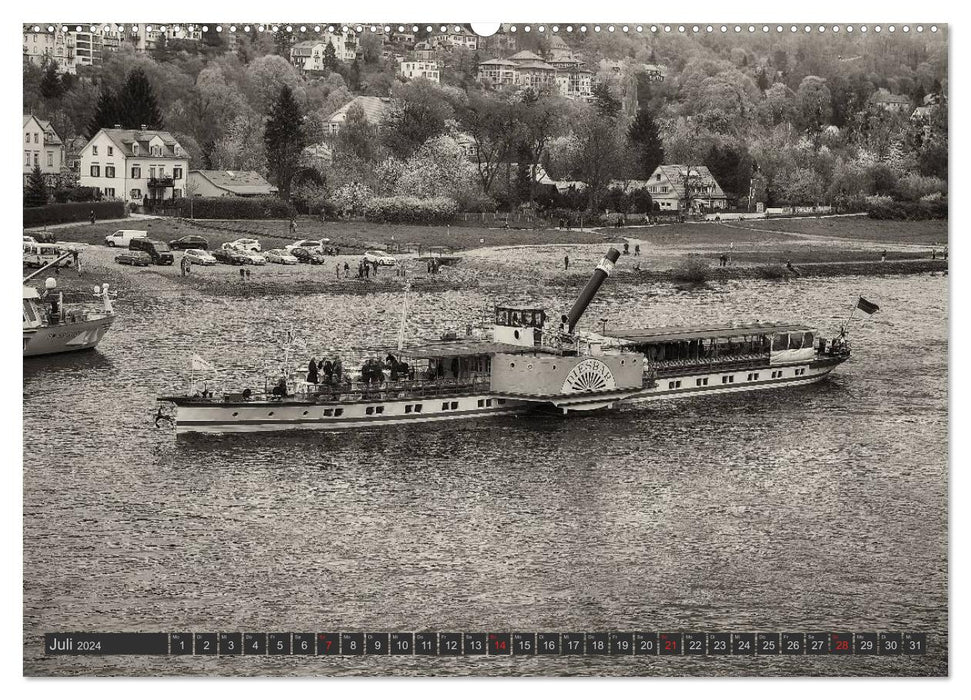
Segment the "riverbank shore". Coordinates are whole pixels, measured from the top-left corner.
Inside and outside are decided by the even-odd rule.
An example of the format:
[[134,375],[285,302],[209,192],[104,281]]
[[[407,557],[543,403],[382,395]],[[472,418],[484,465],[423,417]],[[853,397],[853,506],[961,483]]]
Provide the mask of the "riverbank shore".
[[[525,285],[571,288],[582,285],[609,246],[625,249],[612,274],[613,284],[675,283],[700,284],[749,279],[788,280],[797,277],[869,276],[944,273],[948,262],[942,258],[947,239],[947,222],[889,222],[864,219],[773,221],[767,231],[758,226],[714,223],[672,225],[591,231],[522,231],[460,230],[463,248],[453,247],[456,263],[431,272],[416,247],[402,246],[406,252],[396,252],[397,267],[380,267],[377,274],[363,279],[356,277],[362,253],[359,237],[380,232],[397,237],[407,233],[412,241],[421,239],[423,254],[427,246],[458,241],[456,229],[445,227],[396,227],[350,224],[328,236],[343,254],[329,257],[323,265],[193,266],[190,275],[182,276],[180,266],[133,268],[114,263],[118,250],[101,244],[110,226],[91,224],[63,230],[59,238],[81,244],[83,276],[77,280],[74,271],[63,270],[58,278],[61,289],[84,288],[107,281],[118,291],[139,290],[148,294],[197,294],[209,297],[279,296],[321,293],[359,295],[399,291],[408,283],[417,291],[503,290]],[[170,240],[191,233],[205,235],[212,248],[231,238],[229,232],[204,230],[172,220],[139,221],[153,239]],[[260,235],[264,249],[285,245],[286,222],[239,222],[248,226],[274,224]],[[298,235],[310,236],[304,221],[298,222]]]

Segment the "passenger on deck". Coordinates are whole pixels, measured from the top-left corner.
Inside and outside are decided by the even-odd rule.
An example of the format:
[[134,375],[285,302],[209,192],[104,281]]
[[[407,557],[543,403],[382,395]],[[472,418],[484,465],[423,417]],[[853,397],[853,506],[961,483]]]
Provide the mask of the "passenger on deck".
[[275,396],[284,397],[288,396],[288,389],[285,375],[281,377],[273,389],[271,393]]
[[317,367],[317,363],[314,358],[311,358],[308,367],[307,382],[313,384],[317,384],[319,380],[318,370]]

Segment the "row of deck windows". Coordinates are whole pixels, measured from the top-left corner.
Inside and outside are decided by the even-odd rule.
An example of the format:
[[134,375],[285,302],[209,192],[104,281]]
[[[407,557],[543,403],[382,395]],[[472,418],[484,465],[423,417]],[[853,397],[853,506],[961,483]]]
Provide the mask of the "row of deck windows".
[[[722,375],[721,380],[723,384],[728,384],[735,383],[735,375]],[[682,382],[679,380],[668,381],[668,389],[672,390],[681,388]],[[760,372],[747,373],[746,381],[760,381]],[[696,387],[708,386],[709,382],[709,377],[696,378]],[[782,378],[784,374],[782,370],[776,370],[771,372],[771,379],[775,379]],[[799,368],[794,370],[794,376],[804,376],[806,372],[806,368]]]

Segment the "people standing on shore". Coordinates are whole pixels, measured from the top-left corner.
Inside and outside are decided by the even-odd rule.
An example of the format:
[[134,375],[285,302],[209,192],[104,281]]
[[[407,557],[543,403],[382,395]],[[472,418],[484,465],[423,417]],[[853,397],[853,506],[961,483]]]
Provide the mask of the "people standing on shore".
[[567,270],[569,269],[569,258],[568,254],[564,256],[564,269]]
[[726,267],[727,265],[727,257],[724,253],[720,256],[719,261],[719,266],[722,267]]
[[886,250],[883,250],[881,254],[881,262],[886,262],[887,252]]
[[628,256],[629,252],[629,242],[625,241],[623,245],[623,254]]
[[338,263],[335,267],[336,278],[339,280],[341,276],[340,273],[341,269],[339,264]]
[[349,275],[350,270],[348,262],[345,261],[343,268],[344,272],[344,277],[348,279]]
[[291,235],[291,236],[295,236],[297,228],[296,221],[295,223],[295,218],[291,218],[290,222],[289,223],[289,231]]
[[639,244],[635,244],[635,250],[634,255],[636,256],[640,256],[641,251],[640,246]]
[[89,213],[89,219],[91,224],[95,224],[96,222],[96,218],[94,210],[92,208]]

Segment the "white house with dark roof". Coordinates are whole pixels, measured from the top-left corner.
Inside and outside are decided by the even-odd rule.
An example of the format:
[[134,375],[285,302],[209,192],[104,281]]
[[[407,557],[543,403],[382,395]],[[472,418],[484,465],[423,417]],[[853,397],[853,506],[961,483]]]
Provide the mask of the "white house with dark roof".
[[244,197],[262,196],[274,194],[279,191],[257,172],[252,171],[193,170],[188,173],[186,189],[190,196],[209,197],[235,196]]
[[727,197],[708,168],[702,165],[691,165],[673,164],[658,166],[647,181],[638,181],[636,185],[628,182],[629,189],[647,189],[653,200],[661,210],[716,210],[728,208]]
[[140,129],[103,128],[89,140],[80,153],[79,186],[98,188],[104,195],[140,205],[146,200],[172,199],[185,196],[189,159],[187,153],[173,136],[167,131]]
[[25,181],[35,166],[39,167],[47,182],[52,185],[60,176],[65,165],[64,144],[49,121],[40,119],[33,115],[23,115],[23,122],[23,175]]

